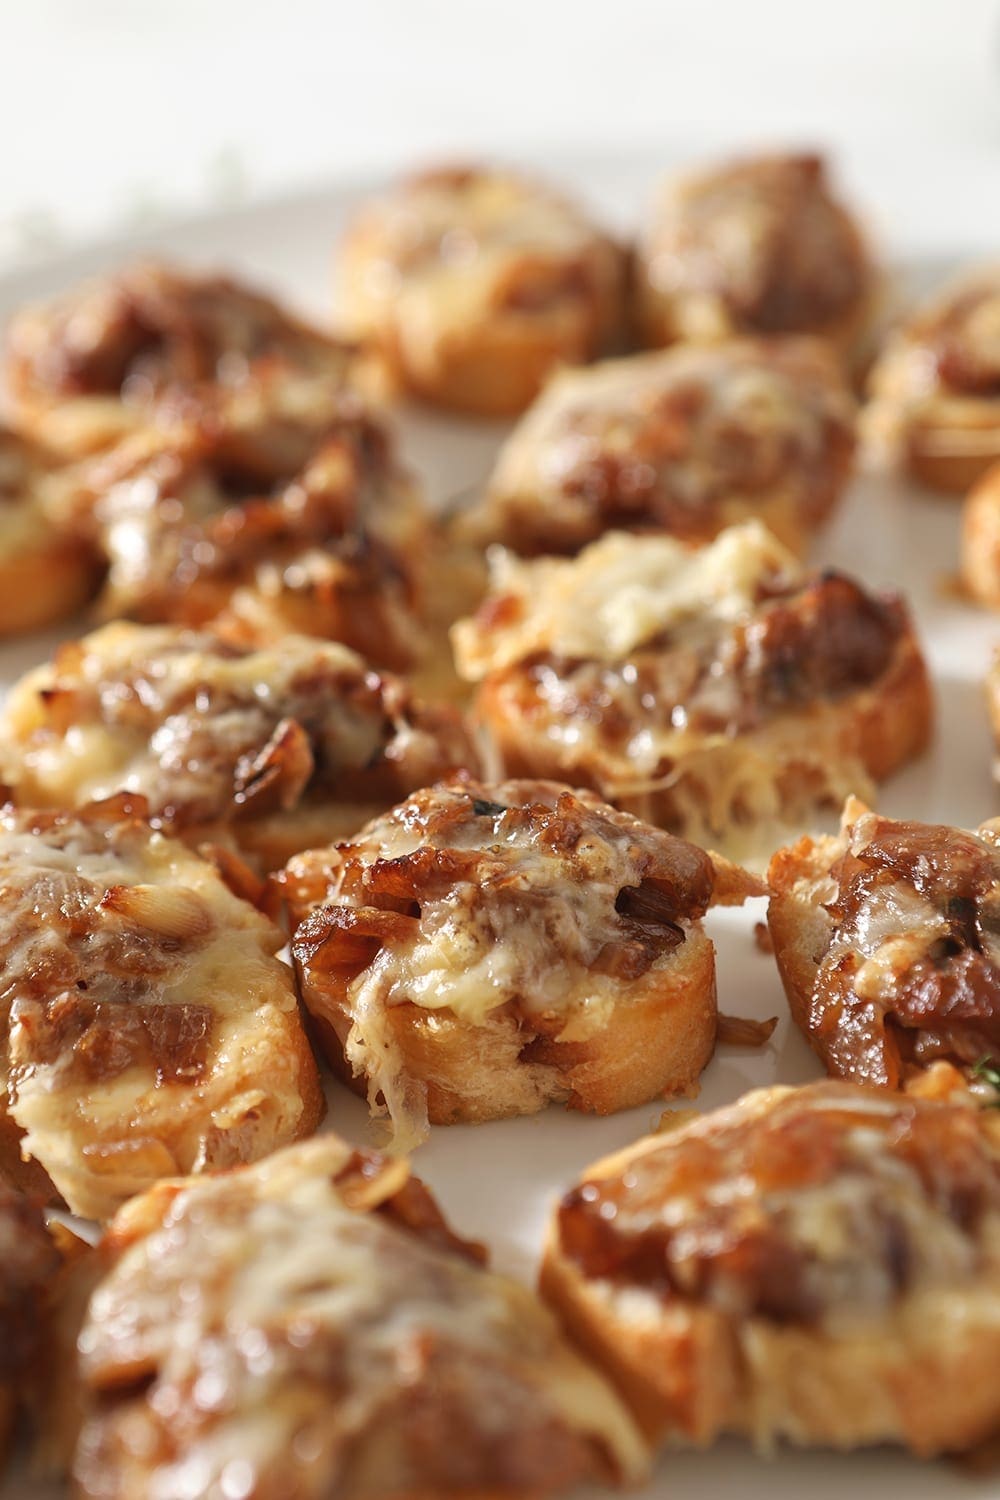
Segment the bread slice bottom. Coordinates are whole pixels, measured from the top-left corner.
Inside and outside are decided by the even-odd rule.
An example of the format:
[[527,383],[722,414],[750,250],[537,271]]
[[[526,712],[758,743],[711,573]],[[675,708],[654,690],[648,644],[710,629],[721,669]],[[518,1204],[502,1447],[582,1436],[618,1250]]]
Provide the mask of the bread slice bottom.
[[[606,1277],[590,1277],[563,1251],[556,1219],[550,1227],[541,1269],[541,1290],[573,1339],[618,1386],[650,1439],[670,1437],[705,1447],[724,1433],[746,1436],[763,1452],[780,1442],[848,1449],[888,1442],[901,1444],[920,1457],[968,1450],[996,1434],[1000,1420],[1000,1289],[985,1272],[968,1283],[914,1288],[877,1316],[805,1324],[732,1316],[717,1305]],[[587,1169],[587,1181],[623,1176],[636,1158],[663,1145],[662,1137],[651,1137]],[[765,1111],[771,1090],[750,1097]]]
[[[557,1100],[581,1111],[608,1114],[660,1098],[693,1094],[714,1049],[717,1023],[714,947],[701,928],[689,928],[682,945],[658,960],[639,980],[622,985],[618,994],[590,1017],[587,1012],[587,977],[581,972],[579,1000],[555,1012],[504,1005],[478,1024],[449,1010],[431,1010],[408,1001],[387,1006],[383,1015],[391,1069],[426,1095],[427,1119],[434,1124],[482,1121],[532,1113]],[[361,1094],[377,1092],[377,1072],[355,1074],[345,1054],[354,1019],[348,1006],[322,990],[322,976],[303,978],[302,991],[323,1048],[335,1071]]]

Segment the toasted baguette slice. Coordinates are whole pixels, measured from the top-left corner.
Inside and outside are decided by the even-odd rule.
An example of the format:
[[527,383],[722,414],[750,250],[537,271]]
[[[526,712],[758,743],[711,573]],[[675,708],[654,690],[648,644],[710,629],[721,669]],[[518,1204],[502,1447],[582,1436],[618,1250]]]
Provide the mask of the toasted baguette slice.
[[849,477],[854,447],[854,401],[829,350],[817,340],[791,339],[778,342],[739,340],[712,347],[691,346],[600,363],[590,368],[562,371],[552,379],[502,449],[482,500],[459,518],[461,534],[481,543],[500,542],[521,555],[572,554],[610,529],[670,534],[692,541],[707,541],[733,523],[755,516],[797,552],[833,511]]
[[880,817],[854,800],[846,806],[839,836],[804,840],[773,855],[768,874],[770,888],[769,925],[775,955],[795,1021],[831,1074],[883,1087],[898,1088],[915,1073],[942,1059],[970,1073],[984,1057],[1000,1059],[1000,963],[992,945],[992,913],[1000,895],[1000,821],[984,824],[977,832]]
[[400,670],[413,663],[420,648],[418,561],[431,527],[416,485],[398,461],[390,435],[380,420],[346,393],[338,403],[325,386],[316,394],[310,382],[283,374],[236,393],[220,390],[213,403],[203,400],[186,420],[151,423],[88,467],[92,528],[110,567],[99,605],[102,616],[201,627],[223,616],[249,638],[267,641],[295,632],[342,641],[378,665]]
[[163,1184],[126,1206],[99,1249],[108,1271],[93,1297],[79,1343],[85,1419],[73,1469],[78,1495],[111,1500],[180,1492],[183,1475],[198,1475],[198,1493],[222,1495],[239,1480],[257,1500],[336,1495],[337,1500],[448,1500],[536,1500],[587,1478],[637,1480],[648,1466],[644,1444],[620,1400],[563,1340],[553,1319],[528,1290],[483,1268],[483,1253],[453,1236],[430,1195],[404,1164],[356,1151],[326,1135],[251,1167],[213,1178]]
[[708,167],[666,182],[640,239],[635,280],[636,322],[641,339],[651,347],[684,342],[716,342],[748,334],[764,336],[806,334],[822,338],[855,369],[865,352],[878,291],[878,275],[856,219],[831,191],[826,162],[818,155],[801,153],[751,157]]
[[960,556],[961,583],[968,595],[978,603],[992,609],[1000,609],[1000,464],[987,470],[971,489],[963,505]]
[[188,416],[215,408],[220,388],[251,400],[258,384],[286,378],[310,385],[314,400],[337,403],[346,387],[377,398],[387,387],[384,366],[369,347],[327,335],[255,290],[227,277],[196,274],[155,262],[137,262],[50,300],[19,310],[6,329],[5,381],[14,411],[29,431],[61,450],[78,455],[102,450],[165,414],[173,418],[179,405]]
[[651,1437],[679,1437],[705,1446],[723,1433],[742,1433],[765,1451],[781,1440],[846,1449],[887,1442],[902,1444],[920,1457],[971,1448],[996,1432],[1000,1420],[1000,1119],[991,1111],[826,1082],[797,1089],[776,1087],[747,1094],[739,1103],[645,1140],[589,1169],[560,1203],[552,1223],[542,1269],[542,1288],[572,1336],[614,1377]]
[[927,670],[905,606],[898,596],[871,594],[844,574],[810,574],[756,522],[725,530],[711,545],[693,551],[675,540],[611,533],[572,560],[518,561],[506,552],[494,557],[492,589],[475,617],[453,628],[456,659],[464,676],[479,683],[476,709],[507,774],[549,776],[592,787],[608,800],[670,830],[742,857],[770,853],[782,833],[814,824],[817,812],[887,776],[927,747],[933,708]]
[[957,278],[911,315],[889,339],[869,378],[870,402],[865,412],[866,435],[877,457],[900,466],[930,488],[962,495],[1000,458],[1000,402],[996,394],[1000,371],[996,351],[995,327],[1000,306],[1000,266],[990,266]]
[[[506,170],[468,167],[426,171],[362,207],[341,247],[338,271],[338,307],[353,328],[376,343],[401,383],[418,395],[440,406],[483,416],[513,415],[527,407],[554,368],[565,363],[579,363],[607,350],[623,331],[623,255],[573,204]],[[473,251],[458,258],[452,252],[459,243]]]
[[705,853],[603,805],[595,796],[548,783],[523,782],[489,785],[458,779],[415,794],[346,844],[298,856],[280,877],[294,931],[292,948],[302,995],[332,1065],[366,1094],[374,1111],[389,1114],[396,1146],[404,1149],[427,1134],[427,1126],[529,1113],[556,1099],[602,1115],[666,1095],[693,1094],[714,1046],[717,1019],[713,947],[699,921],[712,897],[713,867]]
[[39,1167],[71,1211],[105,1220],[127,1199],[161,1177],[253,1160],[316,1129],[324,1104],[316,1068],[300,1019],[291,974],[275,956],[282,934],[247,902],[232,894],[215,869],[181,842],[150,830],[142,804],[122,797],[72,813],[0,811],[0,874],[4,985],[2,1074],[7,1088],[0,1129],[5,1146],[0,1165],[21,1181],[21,1159],[35,1183]]
[[264,647],[213,632],[116,622],[58,649],[51,663],[36,669],[14,686],[0,716],[0,765],[19,802],[35,806],[71,807],[125,789],[145,796],[154,821],[193,842],[230,840],[268,868],[283,864],[294,852],[360,826],[367,808],[387,807],[408,791],[458,767],[476,764],[476,753],[456,708],[421,704],[401,679],[373,672],[360,657],[338,643],[290,634]]
[[96,591],[101,575],[100,557],[75,523],[71,498],[76,484],[69,466],[48,450],[14,430],[0,425],[0,636],[16,635],[49,626],[74,615]]

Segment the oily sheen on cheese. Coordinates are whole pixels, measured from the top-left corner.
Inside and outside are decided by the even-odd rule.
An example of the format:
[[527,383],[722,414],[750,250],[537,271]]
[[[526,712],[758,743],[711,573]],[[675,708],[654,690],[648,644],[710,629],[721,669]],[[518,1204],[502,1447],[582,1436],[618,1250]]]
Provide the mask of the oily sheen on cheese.
[[460,529],[478,543],[502,542],[520,555],[573,554],[611,529],[707,542],[729,525],[751,518],[762,519],[796,551],[831,512],[849,476],[854,447],[854,401],[828,350],[813,340],[785,340],[780,344],[737,340],[714,347],[683,346],[663,352],[562,370],[552,378],[501,449],[482,501],[460,518]]
[[735,1104],[641,1142],[589,1169],[557,1209],[542,1285],[606,1353],[653,1426],[705,1444],[726,1430],[745,1434],[766,1450],[778,1440],[849,1448],[894,1440],[924,1455],[972,1446],[995,1431],[1000,1412],[1000,1141],[992,1111],[972,1109],[966,1100],[916,1098],[828,1081],[796,1089],[778,1087],[749,1093]]
[[72,1210],[86,1216],[105,1219],[126,1198],[162,1176],[229,1165],[260,1155],[312,1128],[318,1113],[318,1081],[301,1028],[290,973],[274,956],[283,939],[277,929],[224,885],[215,868],[177,841],[153,832],[122,800],[74,814],[27,814],[8,807],[0,816],[0,1001],[7,1039],[3,1060],[10,1122],[23,1134],[21,1153],[38,1161]]
[[[103,1496],[229,1494],[240,1484],[245,1494],[307,1497],[470,1493],[543,1493],[596,1469],[599,1455],[612,1472],[636,1477],[643,1469],[642,1445],[617,1399],[560,1338],[554,1322],[527,1290],[486,1271],[447,1230],[420,1184],[407,1180],[407,1168],[360,1156],[334,1137],[324,1137],[217,1180],[177,1184],[128,1208],[111,1231],[122,1252],[93,1299],[79,1345],[90,1404],[75,1471],[82,1494]],[[446,1441],[418,1441],[428,1426]]]
[[808,571],[757,521],[727,528],[712,542],[695,549],[671,538],[610,532],[573,558],[520,561],[503,551],[494,554],[492,585],[474,617],[452,627],[458,670],[479,685],[475,708],[509,774],[559,777],[572,785],[584,785],[639,816],[740,858],[754,857],[766,837],[793,830],[850,792],[881,778],[923,748],[930,728],[930,691],[927,674],[902,598],[873,591],[837,570]]
[[494,172],[464,173],[459,184],[447,172],[427,176],[368,205],[359,223],[371,235],[375,254],[367,275],[367,291],[373,305],[392,306],[409,343],[415,345],[501,313],[504,281],[523,259],[558,265],[601,248],[591,224],[567,202],[513,175]]
[[170,265],[148,261],[131,263],[112,276],[87,281],[49,301],[21,308],[7,329],[5,375],[10,397],[23,424],[51,438],[59,448],[77,453],[100,450],[151,421],[175,421],[179,415],[211,420],[223,392],[251,405],[261,386],[273,386],[276,375],[311,393],[311,403],[334,407],[345,387],[367,390],[380,385],[379,372],[363,349],[307,325],[271,299],[227,277],[190,275]]
[[555,656],[611,662],[655,638],[669,633],[673,637],[706,634],[715,626],[735,623],[753,608],[762,582],[791,583],[804,574],[800,562],[758,522],[732,527],[711,544],[696,551],[671,537],[634,538],[624,533],[612,533],[591,545],[577,560],[543,559],[525,563],[503,548],[491,551],[491,594],[512,602],[502,629],[479,628],[473,619],[454,626],[453,639],[460,670],[472,681],[543,651]]
[[960,1071],[974,1088],[991,1091],[979,1074],[982,1061],[1000,1055],[1000,943],[995,915],[1000,888],[1000,824],[993,820],[974,831],[882,817],[855,801],[845,806],[841,834],[777,851],[772,859],[770,921],[776,957],[795,1019],[830,1073],[894,1090],[937,1063]]
[[[281,878],[296,926],[292,947],[307,1009],[332,1026],[354,1077],[365,1080],[370,1106],[390,1118],[395,1149],[407,1149],[427,1134],[429,1085],[434,1081],[433,1016],[444,1026],[460,1025],[469,1056],[470,1090],[480,1068],[482,1092],[497,1091],[494,1115],[525,1112],[574,1089],[553,1063],[531,1065],[532,1040],[555,1042],[572,1056],[572,1045],[593,1042],[610,1057],[619,1009],[650,1003],[651,992],[664,995],[660,1048],[670,1053],[671,986],[687,958],[696,968],[682,971],[703,1011],[689,1029],[693,1038],[703,1024],[706,1038],[695,1069],[703,1067],[715,1036],[711,950],[699,924],[713,887],[712,866],[702,851],[600,803],[596,797],[551,783],[522,781],[487,786],[458,777],[412,796],[347,842],[293,858]],[[415,1040],[428,1030],[427,1051]]]
[[52,662],[31,672],[13,688],[2,715],[4,733],[0,764],[18,799],[30,805],[71,806],[123,790],[144,796],[155,819],[172,828],[201,828],[293,809],[314,792],[329,801],[378,797],[378,777],[402,793],[466,761],[472,752],[456,713],[421,707],[401,680],[377,674],[345,646],[292,634],[268,648],[238,644],[210,632],[116,622],[59,649]]

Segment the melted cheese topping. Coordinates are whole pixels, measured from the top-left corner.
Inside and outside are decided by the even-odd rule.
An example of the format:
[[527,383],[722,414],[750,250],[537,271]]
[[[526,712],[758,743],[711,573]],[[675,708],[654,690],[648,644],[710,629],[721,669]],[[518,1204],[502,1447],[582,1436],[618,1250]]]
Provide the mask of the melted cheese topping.
[[[360,299],[345,307],[345,316],[376,312],[399,323],[413,352],[445,335],[459,334],[489,318],[516,311],[503,305],[506,292],[514,292],[516,277],[525,269],[558,274],[566,266],[585,260],[595,288],[554,288],[554,304],[585,300],[596,289],[611,294],[619,276],[617,252],[571,204],[519,177],[505,173],[472,171],[455,175],[431,173],[368,205],[354,227],[355,252],[368,260],[356,289]],[[541,308],[535,315],[552,316],[552,308]]]
[[492,551],[490,593],[479,617],[457,623],[451,634],[461,675],[474,681],[540,653],[567,660],[618,661],[635,648],[667,634],[676,645],[693,641],[744,618],[756,607],[762,586],[787,587],[805,575],[798,561],[756,521],[728,529],[712,543],[695,551],[670,538],[610,533],[572,560],[551,559],[523,562],[502,548]]
[[[439,1493],[499,1486],[543,1491],[566,1475],[592,1472],[599,1451],[622,1477],[639,1477],[645,1466],[644,1446],[616,1397],[561,1340],[553,1320],[530,1293],[375,1212],[357,1213],[344,1205],[334,1180],[344,1161],[341,1142],[321,1138],[233,1176],[181,1187],[159,1227],[126,1250],[95,1295],[79,1342],[84,1376],[101,1403],[81,1439],[78,1473],[115,1477],[116,1493],[178,1496],[237,1493],[269,1494],[293,1490],[302,1499],[344,1493]],[[414,1441],[428,1423],[448,1436],[445,1445]],[[137,1372],[148,1388],[129,1389]]]
[[[662,970],[698,924],[711,892],[711,868],[702,852],[599,802],[590,793],[571,794],[551,782],[511,782],[491,787],[459,782],[416,794],[384,817],[371,822],[354,841],[293,859],[284,877],[300,917],[305,908],[293,893],[309,891],[313,904],[358,912],[356,931],[366,933],[372,908],[382,906],[382,869],[393,870],[390,911],[406,896],[416,903],[420,916],[383,935],[378,950],[349,983],[341,1001],[351,1020],[344,1053],[357,1075],[367,1077],[370,1106],[392,1121],[394,1149],[407,1149],[427,1133],[424,1081],[410,1077],[391,1023],[392,1010],[406,1003],[483,1027],[500,1008],[514,1006],[527,1032],[544,1018],[545,1031],[562,1042],[584,1041],[607,1023],[614,1007],[651,968]],[[314,965],[312,937],[293,944],[307,1006],[324,1015],[328,954]],[[618,909],[620,895],[649,887],[662,896],[634,923]],[[334,954],[346,938],[349,959],[353,929],[337,921],[322,946]]]
[[[826,941],[808,955],[813,969],[801,1024],[831,1073],[893,1089],[938,1058],[969,1073],[1000,1046],[1000,860],[989,824],[975,834],[947,826],[895,821],[869,812],[856,802],[846,807],[840,838],[823,840],[817,847],[821,873],[811,866],[802,874],[786,851],[778,855],[778,902],[790,892],[796,915],[822,930]],[[782,863],[795,882],[782,892]]]
[[[301,726],[306,742],[297,761],[289,755],[279,778],[278,806],[288,808],[321,776],[326,795],[336,797],[338,778],[390,759],[396,775],[409,786],[462,762],[466,748],[456,722],[442,718],[439,742],[436,722],[424,728],[419,712],[403,689],[373,673],[347,647],[287,634],[277,646],[256,649],[231,645],[207,633],[115,623],[59,650],[53,663],[33,671],[14,687],[3,712],[4,746],[0,753],[4,774],[23,800],[43,805],[74,805],[125,790],[146,796],[155,815],[176,823],[207,823],[228,818],[253,801],[251,763],[268,753],[284,724]],[[252,784],[241,792],[241,776]]]
[[593,515],[606,511],[611,523],[707,532],[736,500],[757,508],[786,493],[807,518],[829,485],[831,466],[844,470],[851,445],[854,403],[836,368],[814,342],[800,339],[779,347],[732,341],[718,348],[681,347],[557,374],[504,445],[491,478],[481,518],[473,512],[468,522],[503,539],[505,514],[516,550],[519,529],[536,545],[548,533],[560,550],[593,532]]
[[[105,615],[195,623],[214,617],[240,585],[271,593],[302,587],[311,554],[329,559],[328,591],[343,590],[341,638],[357,645],[361,595],[370,611],[391,606],[407,618],[396,629],[401,642],[413,631],[410,551],[425,539],[427,519],[415,485],[397,463],[387,431],[352,398],[343,399],[322,382],[283,376],[256,387],[254,396],[221,392],[210,415],[197,422],[159,423],[119,446],[92,470],[96,520],[110,568],[101,603]],[[306,599],[302,611],[308,632],[321,636],[330,617],[316,600],[311,613]],[[378,641],[375,629],[363,632],[364,641]],[[312,400],[302,395],[315,385],[322,387]]]
[[672,331],[679,337],[724,337],[734,329],[756,329],[772,334],[823,327],[853,311],[873,280],[868,255],[852,220],[830,194],[822,158],[788,155],[752,158],[670,182],[661,195],[641,248],[643,274],[654,298],[674,299]]
[[26,445],[11,431],[0,428],[0,560],[6,561],[10,555],[27,548],[40,547],[44,542],[47,530],[45,508],[38,503],[39,471],[32,463]]
[[132,264],[115,276],[90,281],[48,302],[23,308],[9,326],[9,343],[14,393],[59,397],[119,395],[129,404],[144,405],[170,387],[190,387],[198,381],[240,387],[254,363],[282,361],[303,375],[320,375],[343,386],[352,369],[358,351],[302,321],[278,303],[235,280],[217,276],[189,276],[164,264],[149,261]]
[[[72,531],[67,532],[73,521],[83,480],[77,467],[60,462],[45,449],[34,445],[12,430],[0,426],[0,564],[15,565],[19,555],[70,549],[81,544]],[[89,557],[82,555],[80,568],[89,569]]]
[[0,886],[2,905],[0,1009],[9,1027],[5,1060],[10,1114],[25,1134],[24,1153],[37,1157],[74,1212],[103,1219],[126,1197],[162,1175],[224,1165],[263,1153],[296,1137],[303,1112],[302,1087],[316,1088],[289,972],[273,956],[283,941],[278,930],[225,886],[212,865],[110,805],[108,811],[86,810],[80,817],[4,812],[0,818]]
[[897,461],[912,434],[918,434],[921,449],[929,455],[957,459],[981,457],[985,463],[995,451],[998,390],[1000,386],[1000,266],[992,266],[958,278],[893,333],[872,370],[869,382],[870,400],[863,413],[865,436],[877,457]]
[[[993,1120],[965,1105],[910,1099],[894,1093],[826,1082],[797,1089],[778,1087],[753,1092],[732,1106],[600,1164],[584,1178],[596,1184],[594,1192],[579,1189],[564,1202],[563,1223],[570,1234],[574,1212],[598,1217],[624,1257],[646,1245],[661,1241],[670,1291],[686,1300],[704,1302],[729,1316],[821,1327],[835,1337],[890,1312],[902,1299],[940,1288],[995,1287],[1000,1267],[1000,1140]],[[587,1241],[579,1238],[583,1266],[586,1272]]]

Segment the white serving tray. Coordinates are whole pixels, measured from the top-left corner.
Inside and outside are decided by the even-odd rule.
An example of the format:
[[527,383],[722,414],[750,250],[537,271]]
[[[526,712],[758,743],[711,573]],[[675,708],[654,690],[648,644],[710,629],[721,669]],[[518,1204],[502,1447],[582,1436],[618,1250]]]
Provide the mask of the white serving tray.
[[[867,476],[856,481],[841,514],[814,550],[814,560],[855,572],[871,585],[893,585],[909,595],[929,656],[937,689],[938,731],[932,753],[886,787],[878,805],[892,815],[973,825],[1000,811],[982,695],[982,677],[1000,632],[1000,620],[965,605],[948,586],[956,564],[959,507],[953,499],[923,495],[903,483]],[[553,1108],[541,1116],[480,1126],[439,1128],[417,1155],[416,1170],[431,1185],[460,1233],[487,1241],[498,1266],[531,1279],[547,1213],[556,1196],[593,1159],[630,1142],[653,1125],[661,1111],[653,1104],[603,1121]],[[0,278],[0,325],[24,300],[52,293],[95,271],[110,269],[135,254],[152,252],[252,275],[322,321],[329,319],[331,249],[350,210],[371,185],[358,183],[203,217],[151,234],[88,249]],[[643,1500],[844,1500],[845,1494],[929,1500],[1000,1500],[1000,1477],[971,1479],[945,1464],[922,1465],[889,1450],[850,1456],[784,1451],[766,1461],[734,1441],[705,1454],[678,1453],[665,1456]],[[928,210],[928,179],[921,165],[887,149],[851,164],[851,186],[877,210],[870,215],[899,270],[895,280],[903,298],[959,263],[1000,251],[1000,206],[991,174],[962,188],[962,163],[952,163],[938,180],[958,209],[945,222]],[[720,1006],[729,1013],[782,1019],[766,1050],[721,1049],[705,1074],[698,1107],[710,1108],[733,1100],[750,1087],[816,1078],[819,1068],[790,1021],[773,960],[758,951],[751,932],[764,907],[755,901],[744,911],[713,913],[708,923],[718,945]],[[407,411],[398,417],[403,452],[422,473],[433,501],[443,503],[483,480],[505,427]],[[596,156],[549,162],[546,167],[622,228],[635,221],[662,167],[681,158],[674,152],[620,160]],[[357,1143],[373,1140],[364,1104],[331,1081],[328,1125]],[[45,656],[57,640],[80,632],[69,628],[0,649],[0,687]],[[53,1500],[60,1490],[33,1484],[17,1469],[0,1492],[0,1500]]]

